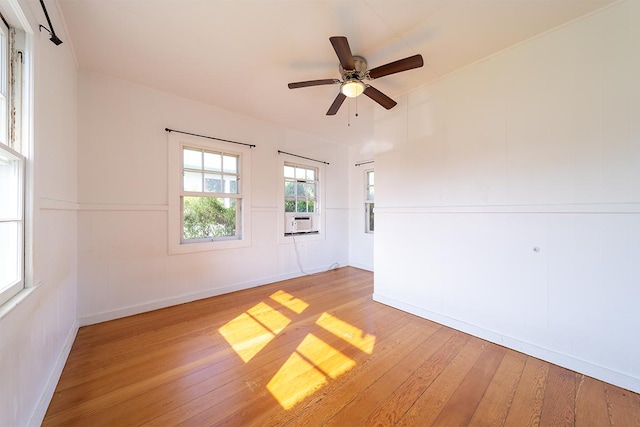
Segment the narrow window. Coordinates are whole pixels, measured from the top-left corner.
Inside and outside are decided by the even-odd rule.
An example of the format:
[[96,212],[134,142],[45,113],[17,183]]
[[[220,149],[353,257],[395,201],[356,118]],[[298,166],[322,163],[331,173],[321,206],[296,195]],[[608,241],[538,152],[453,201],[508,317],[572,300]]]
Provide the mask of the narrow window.
[[317,194],[318,180],[317,182],[318,173],[317,169],[303,166],[288,164],[284,164],[285,190],[285,212],[313,213],[317,213]]
[[366,170],[365,173],[365,233],[374,233],[374,170]]
[[[26,159],[20,152],[22,145],[16,137],[16,121],[19,120],[21,111],[13,108],[11,103],[16,103],[16,99],[21,99],[21,85],[20,74],[14,74],[21,71],[21,64],[17,60],[18,55],[16,49],[10,47],[16,43],[10,43],[17,30],[8,28],[4,20],[0,18],[0,305],[7,301],[25,287],[24,249],[25,245],[25,214],[24,210],[25,202],[25,175]],[[15,64],[13,78],[11,74],[11,62]]]
[[289,163],[284,163],[284,202],[285,224],[285,236],[288,235],[304,233],[312,233],[317,234],[319,231],[320,220],[319,197],[319,174],[317,168]]

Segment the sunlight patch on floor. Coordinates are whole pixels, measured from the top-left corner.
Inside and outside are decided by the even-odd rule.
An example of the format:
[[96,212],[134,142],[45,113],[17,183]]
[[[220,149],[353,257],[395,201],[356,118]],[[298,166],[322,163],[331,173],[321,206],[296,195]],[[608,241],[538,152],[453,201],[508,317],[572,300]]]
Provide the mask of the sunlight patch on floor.
[[285,291],[280,290],[270,296],[270,298],[286,307],[290,309],[298,314],[302,313],[309,305],[309,304],[302,300],[293,296]]
[[[356,361],[344,354],[339,350],[312,333],[308,333],[266,386],[268,390],[284,409],[288,410],[332,380],[336,379],[356,366]],[[219,332],[243,361],[248,363],[291,323],[291,319],[267,303],[262,301],[219,328]],[[324,311],[315,322],[318,330],[324,330],[343,340],[352,347],[366,354],[373,354],[376,337]],[[268,298],[296,313],[300,314],[309,307],[308,303],[280,289]]]
[[261,302],[247,311],[248,314],[275,334],[279,334],[291,321],[290,319],[278,311],[274,309],[265,303]]
[[285,410],[292,408],[295,404],[312,394],[319,388],[328,382],[325,375],[317,369],[308,361],[303,358],[297,353],[294,352],[280,369],[274,376],[267,385],[267,388]]
[[319,388],[328,382],[328,378],[335,379],[355,366],[356,362],[314,335],[308,334],[287,361],[267,384],[267,388],[278,401],[283,408],[287,410],[306,397],[312,394]]
[[248,362],[276,337],[291,321],[288,317],[274,309],[264,302],[260,302],[246,312],[241,314],[220,328],[219,331],[221,334],[245,363]]
[[372,354],[376,339],[374,335],[366,334],[360,329],[340,319],[325,312],[320,317],[316,322],[316,324],[338,337],[346,341],[367,354]]
[[310,361],[319,369],[332,379],[335,379],[356,365],[355,361],[341,353],[341,352],[317,337],[310,333],[305,338],[296,350],[297,352]]

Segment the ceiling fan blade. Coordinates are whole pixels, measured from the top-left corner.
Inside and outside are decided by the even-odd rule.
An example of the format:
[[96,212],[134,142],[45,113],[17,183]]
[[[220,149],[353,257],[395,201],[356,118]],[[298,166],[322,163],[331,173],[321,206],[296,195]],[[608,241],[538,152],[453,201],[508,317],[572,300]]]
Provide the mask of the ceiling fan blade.
[[344,101],[346,97],[345,95],[340,92],[337,96],[327,112],[326,115],[335,115],[341,106]]
[[330,37],[330,41],[339,59],[341,66],[346,70],[355,70],[355,65],[351,51],[346,37],[342,36],[334,36]]
[[369,70],[369,74],[370,78],[374,79],[396,73],[416,68],[422,67],[424,64],[422,56],[419,54],[389,63]]
[[312,86],[327,85],[333,84],[340,83],[340,80],[336,79],[322,79],[320,80],[315,80],[298,82],[290,83],[288,85],[289,89],[292,89]]
[[367,86],[367,87],[363,93],[386,109],[388,110],[394,107],[398,103],[383,93],[371,86]]

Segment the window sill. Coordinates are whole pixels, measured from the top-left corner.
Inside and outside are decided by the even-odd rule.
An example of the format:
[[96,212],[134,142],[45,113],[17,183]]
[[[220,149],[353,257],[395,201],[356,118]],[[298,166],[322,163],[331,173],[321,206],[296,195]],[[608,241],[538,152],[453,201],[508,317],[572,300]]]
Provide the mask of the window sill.
[[291,236],[300,237],[298,236],[316,235],[320,234],[319,231],[312,231],[310,232],[304,232],[286,233],[283,235],[286,237]]
[[278,240],[278,244],[294,244],[294,238],[296,242],[305,242],[325,240],[325,236],[323,232],[319,232],[307,233],[297,233],[293,234],[291,233],[284,234],[280,234]]
[[179,244],[171,244],[168,249],[168,254],[173,255],[212,251],[225,250],[249,247],[252,243],[247,239],[239,239],[237,240],[224,240],[204,242],[199,242]]
[[31,286],[23,289],[11,298],[0,307],[0,320],[7,316],[16,308],[20,305],[39,287],[37,286]]

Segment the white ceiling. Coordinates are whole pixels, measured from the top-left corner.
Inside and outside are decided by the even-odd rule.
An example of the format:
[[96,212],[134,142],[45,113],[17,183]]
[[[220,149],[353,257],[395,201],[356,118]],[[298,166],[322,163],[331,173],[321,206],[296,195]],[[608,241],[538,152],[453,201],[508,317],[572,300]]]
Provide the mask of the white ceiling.
[[393,98],[510,46],[612,3],[610,0],[58,0],[70,40],[63,41],[72,46],[80,68],[112,76],[344,144],[366,142],[371,136],[373,110],[382,108],[365,96],[357,98],[358,117],[353,117],[357,104],[347,99],[336,116],[325,116],[340,86],[319,86],[289,90],[286,83],[313,79],[339,78],[338,61],[329,40],[330,35],[347,36],[353,55],[365,56],[371,68],[418,53],[424,57],[425,67],[384,77],[369,83]]

